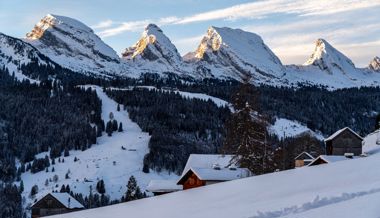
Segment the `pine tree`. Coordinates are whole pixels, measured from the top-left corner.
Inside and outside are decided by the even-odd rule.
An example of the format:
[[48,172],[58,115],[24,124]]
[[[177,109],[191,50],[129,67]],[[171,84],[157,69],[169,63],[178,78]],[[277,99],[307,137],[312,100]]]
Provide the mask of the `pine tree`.
[[226,127],[227,131],[225,140],[222,149],[224,153],[230,153],[234,154],[233,162],[237,163],[241,167],[245,167],[251,170],[255,174],[261,174],[268,171],[267,167],[269,166],[269,147],[267,144],[267,132],[266,123],[262,116],[259,115],[260,109],[258,105],[259,94],[253,86],[249,82],[249,78],[246,78],[237,92],[233,94],[232,101],[234,110],[227,122]]
[[143,196],[140,189],[137,184],[137,182],[134,176],[131,176],[129,179],[127,186],[127,191],[126,191],[124,200],[126,201],[130,201],[139,199],[143,197]]
[[120,122],[119,125],[118,132],[123,132],[122,122]]
[[109,135],[107,136],[112,136],[113,131],[113,127],[112,122],[111,120],[107,122],[106,127],[106,133]]
[[375,122],[375,128],[376,130],[380,129],[380,112],[376,117],[376,122],[375,120],[376,124]]
[[112,130],[114,131],[118,131],[118,125],[117,120],[114,119],[112,122]]
[[20,187],[19,188],[21,194],[24,190],[24,183],[22,179],[20,182]]
[[102,180],[98,181],[98,182],[96,186],[97,191],[101,194],[104,194],[106,192],[105,187],[104,181]]
[[118,103],[117,107],[117,111],[120,111],[120,105]]
[[30,193],[30,197],[34,198],[34,197],[38,192],[38,187],[39,186],[35,185],[33,186],[32,187]]

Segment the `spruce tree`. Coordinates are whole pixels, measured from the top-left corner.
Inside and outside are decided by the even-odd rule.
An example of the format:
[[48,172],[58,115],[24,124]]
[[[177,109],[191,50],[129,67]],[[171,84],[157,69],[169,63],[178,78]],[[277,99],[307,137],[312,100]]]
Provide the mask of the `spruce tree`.
[[259,94],[253,85],[250,84],[249,78],[246,78],[238,91],[233,94],[232,99],[234,110],[227,122],[225,126],[227,130],[225,140],[222,149],[224,153],[234,154],[233,162],[237,164],[241,167],[245,167],[251,170],[255,174],[261,174],[268,171],[269,161],[269,147],[267,144],[267,123],[259,113],[260,112],[258,103]]
[[122,122],[120,122],[119,125],[118,132],[123,132]]
[[129,179],[127,186],[127,191],[126,191],[124,200],[126,201],[130,201],[135,200],[142,198],[143,195],[142,194],[139,187],[138,188],[137,182],[134,176],[131,176]]

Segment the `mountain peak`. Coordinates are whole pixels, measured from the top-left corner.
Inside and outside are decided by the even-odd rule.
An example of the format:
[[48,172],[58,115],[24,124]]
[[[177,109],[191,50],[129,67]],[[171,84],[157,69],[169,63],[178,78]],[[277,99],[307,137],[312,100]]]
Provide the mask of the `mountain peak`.
[[369,67],[370,69],[376,71],[380,71],[380,59],[377,55],[375,58],[374,56],[374,59],[370,62]]
[[57,27],[55,28],[78,30],[78,29],[82,31],[87,32],[93,33],[92,29],[86,26],[86,25],[79,21],[68,17],[58,15],[48,14],[40,20],[35,26],[33,30],[29,33],[27,34],[27,38],[31,40],[38,39],[42,37],[46,29]]
[[35,47],[54,61],[69,69],[76,71],[96,73],[102,72],[109,73],[113,73],[118,67],[115,65],[121,61],[117,54],[111,47],[107,45],[94,33],[92,29],[81,22],[72,18],[56,15],[49,14],[44,17],[34,26],[33,30],[26,35],[26,41],[30,43]]
[[[219,27],[211,26],[208,29],[206,34],[201,41],[196,51],[187,55],[185,59],[189,62],[199,62],[200,65],[203,62],[208,63],[214,66],[215,71],[210,73],[214,75],[225,74],[226,69],[233,71],[233,77],[237,76],[241,78],[249,74],[255,79],[266,79],[264,80],[281,77],[283,68],[281,61],[278,58],[263,41],[261,37],[254,33],[244,31],[240,29],[234,29],[226,27]],[[230,77],[231,73],[225,76]]]
[[149,24],[145,27],[145,31],[155,30],[160,32],[164,32],[155,24],[151,23]]
[[171,66],[179,67],[180,63],[182,59],[176,48],[169,39],[157,25],[153,24],[148,24],[145,28],[140,39],[132,46],[128,48],[122,53],[122,57],[127,60],[142,61],[158,61],[167,64]]
[[315,44],[315,48],[313,53],[310,57],[305,63],[304,65],[313,65],[318,67],[322,70],[326,70],[331,74],[336,71],[342,72],[344,74],[349,71],[353,71],[355,68],[355,66],[351,60],[335,48],[329,43],[325,40],[320,38],[316,40]]

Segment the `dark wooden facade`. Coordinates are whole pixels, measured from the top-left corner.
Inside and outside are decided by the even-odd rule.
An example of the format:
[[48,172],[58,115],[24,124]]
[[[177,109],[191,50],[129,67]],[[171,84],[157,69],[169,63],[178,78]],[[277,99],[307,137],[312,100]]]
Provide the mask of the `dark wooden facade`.
[[198,178],[196,174],[190,170],[181,178],[181,179],[178,183],[178,184],[183,185],[183,190],[185,190],[198,187],[204,186],[206,185],[206,181],[204,181]]
[[32,213],[32,218],[36,218],[45,216],[49,216],[53,215],[66,213],[81,210],[81,208],[76,208],[72,209],[68,208],[50,194],[47,194],[47,195],[38,201],[31,207]]
[[338,134],[334,137],[325,140],[326,148],[326,155],[343,155],[346,153],[352,153],[356,156],[358,156],[362,154],[362,143],[363,139],[358,135],[348,128],[345,128]]

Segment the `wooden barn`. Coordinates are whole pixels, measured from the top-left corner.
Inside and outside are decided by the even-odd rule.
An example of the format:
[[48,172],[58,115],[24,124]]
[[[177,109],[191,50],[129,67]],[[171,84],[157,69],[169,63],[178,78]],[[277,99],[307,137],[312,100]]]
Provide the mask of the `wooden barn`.
[[295,166],[296,168],[306,166],[311,163],[314,159],[314,157],[310,154],[309,153],[304,151],[295,158]]
[[248,169],[244,168],[239,168],[234,164],[230,163],[234,155],[213,155],[195,154],[191,154],[187,162],[183,172],[177,184],[183,186],[183,190],[189,189],[221,182],[248,177],[254,175]]
[[173,180],[151,180],[148,185],[146,189],[147,191],[151,192],[156,196],[169,193],[178,191],[183,190],[183,189],[182,185],[176,185],[177,181]]
[[362,146],[363,138],[351,129],[347,127],[344,128],[340,130],[339,130],[323,141],[325,141],[326,155],[340,155],[344,156],[347,153],[352,153],[356,156],[358,156],[362,154]]
[[36,218],[40,217],[47,216],[72,212],[84,209],[84,206],[80,203],[68,193],[49,193],[43,197],[31,206],[32,214],[32,218]]

